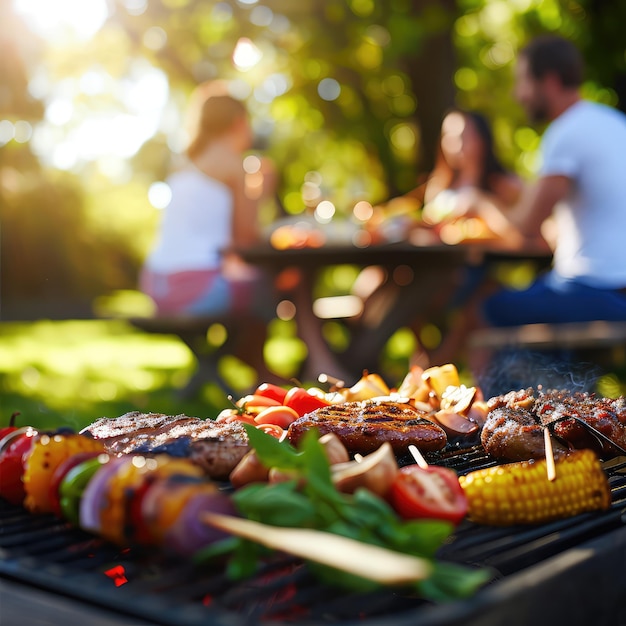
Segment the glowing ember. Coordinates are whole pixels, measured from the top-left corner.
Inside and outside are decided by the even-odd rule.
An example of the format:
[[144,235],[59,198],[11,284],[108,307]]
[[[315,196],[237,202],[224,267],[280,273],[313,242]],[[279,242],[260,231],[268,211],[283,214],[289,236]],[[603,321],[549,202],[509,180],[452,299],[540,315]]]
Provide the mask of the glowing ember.
[[117,588],[129,582],[125,575],[125,568],[121,565],[117,565],[105,571],[104,574],[110,578],[114,583]]

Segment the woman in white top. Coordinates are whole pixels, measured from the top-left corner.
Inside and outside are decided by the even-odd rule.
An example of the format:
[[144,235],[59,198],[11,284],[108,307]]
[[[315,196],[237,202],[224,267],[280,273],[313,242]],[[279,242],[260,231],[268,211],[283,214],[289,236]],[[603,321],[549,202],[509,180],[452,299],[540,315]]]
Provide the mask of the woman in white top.
[[247,352],[252,359],[261,352],[265,337],[265,325],[274,316],[275,306],[272,286],[259,269],[247,265],[233,255],[232,249],[243,248],[256,242],[259,237],[257,202],[247,190],[243,159],[244,154],[251,146],[252,133],[246,108],[242,102],[229,95],[225,83],[215,82],[201,85],[194,95],[197,110],[185,167],[168,177],[172,200],[165,209],[155,245],[146,260],[140,276],[140,288],[153,299],[159,315],[217,315],[245,312],[257,317],[260,324],[251,326]]

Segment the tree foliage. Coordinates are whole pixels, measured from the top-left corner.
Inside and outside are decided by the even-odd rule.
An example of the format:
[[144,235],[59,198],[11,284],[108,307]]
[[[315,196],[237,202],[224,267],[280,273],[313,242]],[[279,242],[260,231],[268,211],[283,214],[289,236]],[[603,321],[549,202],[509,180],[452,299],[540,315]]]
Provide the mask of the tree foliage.
[[[235,80],[248,104],[258,139],[258,146],[274,159],[281,174],[280,197],[283,208],[293,214],[305,210],[301,187],[311,171],[321,179],[323,193],[345,214],[359,198],[377,202],[409,190],[431,165],[444,109],[455,103],[484,111],[494,124],[497,147],[506,163],[525,176],[531,173],[540,130],[529,127],[512,96],[512,66],[518,49],[533,35],[545,31],[562,33],[578,43],[590,64],[585,96],[623,107],[626,102],[626,59],[621,25],[626,17],[626,5],[598,0],[302,0],[151,0],[146,3],[109,0],[109,17],[93,40],[50,47],[33,36],[5,1],[0,9],[0,19],[10,27],[0,31],[0,120],[25,121],[59,142],[86,119],[125,112],[133,106],[123,91],[155,67],[167,77],[170,99],[154,132],[139,151],[119,163],[78,162],[60,176],[30,142],[0,141],[0,217],[2,221],[2,292],[4,304],[13,297],[39,297],[49,291],[65,297],[85,296],[134,285],[137,268],[154,232],[158,214],[148,201],[148,186],[166,176],[173,148],[180,144],[183,107],[190,92],[200,82],[220,77]],[[73,114],[59,127],[42,122],[53,88],[71,91]],[[245,71],[233,64],[233,52],[243,37],[254,44],[262,57]],[[81,87],[86,77],[95,75],[103,86],[95,91]]]

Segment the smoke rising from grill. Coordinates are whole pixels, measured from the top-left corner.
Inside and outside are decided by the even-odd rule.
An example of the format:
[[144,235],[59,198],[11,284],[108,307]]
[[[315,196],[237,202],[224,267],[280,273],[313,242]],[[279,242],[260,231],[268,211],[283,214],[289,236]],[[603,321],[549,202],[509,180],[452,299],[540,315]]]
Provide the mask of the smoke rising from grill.
[[549,389],[559,389],[575,392],[592,392],[603,372],[597,364],[576,360],[572,352],[567,351],[547,352],[537,352],[526,350],[510,349],[500,351],[494,355],[487,367],[482,372],[475,372],[476,379],[486,398],[506,393],[512,390],[530,387]]

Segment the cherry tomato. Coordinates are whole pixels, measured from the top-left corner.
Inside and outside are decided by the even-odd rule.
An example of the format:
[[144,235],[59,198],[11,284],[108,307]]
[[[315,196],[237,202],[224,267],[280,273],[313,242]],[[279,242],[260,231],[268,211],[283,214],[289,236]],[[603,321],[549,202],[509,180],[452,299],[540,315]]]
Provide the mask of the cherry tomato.
[[0,496],[9,502],[16,505],[22,504],[26,495],[22,479],[24,472],[24,458],[30,452],[33,442],[33,438],[39,433],[34,428],[24,427],[11,432],[0,441]]
[[224,409],[218,416],[216,419],[217,422],[224,423],[228,423],[232,422],[237,421],[254,425],[256,424],[255,420],[255,416],[242,411],[241,409]]
[[220,412],[215,421],[222,423],[229,423],[234,421],[238,421],[250,424],[255,426],[255,416],[247,413],[239,409],[230,408],[232,409],[225,409]]
[[288,391],[284,388],[274,384],[265,382],[259,385],[255,391],[253,395],[258,395],[270,398],[275,400],[281,404],[283,403],[287,392]]
[[298,414],[298,416],[302,416],[314,410],[330,405],[331,403],[324,399],[314,394],[309,393],[308,390],[302,387],[291,387],[287,393],[284,400],[284,405],[293,408]]
[[448,521],[456,525],[465,517],[468,507],[467,499],[459,483],[456,473],[448,468],[432,465],[422,468],[417,465],[410,465],[400,469],[390,491],[389,498],[394,509],[404,518],[427,518]]
[[236,405],[241,408],[244,412],[256,415],[269,406],[280,406],[282,403],[272,398],[254,394],[249,394],[237,400]]
[[277,425],[273,424],[257,424],[257,428],[270,435],[280,440],[284,439],[286,432],[283,428]]
[[291,423],[299,417],[298,413],[292,408],[287,406],[277,406],[273,407],[269,407],[260,413],[253,419],[256,424],[273,424],[281,427],[284,429],[288,428]]

